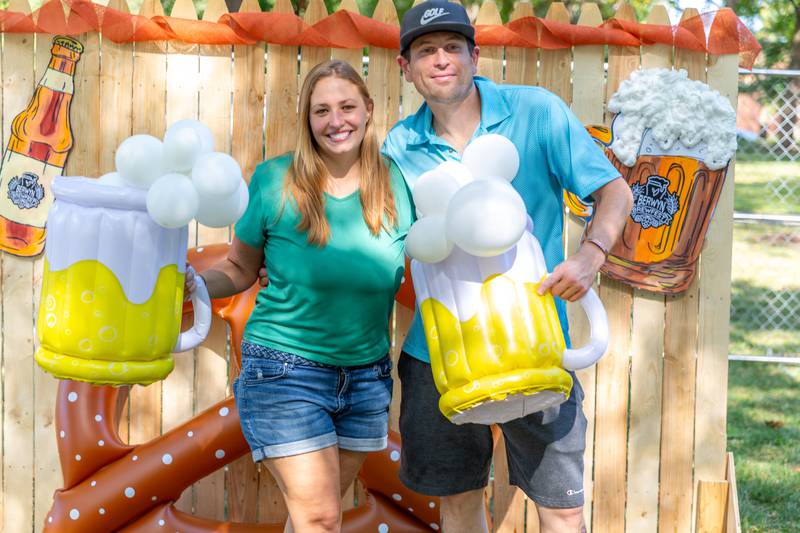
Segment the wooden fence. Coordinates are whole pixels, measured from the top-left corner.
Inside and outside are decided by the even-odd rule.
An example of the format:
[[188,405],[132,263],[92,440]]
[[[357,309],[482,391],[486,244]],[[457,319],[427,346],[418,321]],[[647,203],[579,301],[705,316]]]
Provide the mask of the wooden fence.
[[[710,229],[697,279],[684,295],[664,298],[603,278],[598,286],[613,328],[610,351],[597,367],[580,372],[589,424],[586,464],[587,521],[595,532],[689,532],[710,513],[714,528],[697,530],[723,530],[716,510],[729,489],[726,480],[726,401],[733,175],[731,170]],[[259,161],[293,148],[297,126],[296,101],[300,81],[310,67],[329,56],[345,59],[362,69],[362,50],[302,47],[296,47],[273,45],[200,45],[171,42],[113,43],[89,32],[78,37],[86,47],[77,69],[71,115],[75,143],[65,174],[97,176],[113,169],[113,152],[120,141],[135,132],[162,135],[167,125],[182,118],[198,118],[211,127],[219,150],[230,152],[249,174]],[[34,365],[34,309],[38,303],[43,261],[2,254],[2,426],[2,525],[5,532],[39,531],[61,480],[53,423],[56,381]],[[736,104],[738,56],[712,56],[662,45],[630,47],[594,45],[561,50],[482,47],[479,73],[502,83],[541,85],[563,98],[585,124],[606,122],[605,103],[629,74],[638,68],[671,67],[687,69],[691,78],[706,81]],[[170,429],[229,394],[227,331],[216,322],[206,343],[192,353],[178,354],[175,371],[163,382],[132,389],[120,429],[122,436],[137,444]],[[245,457],[199,482],[183,494],[178,508],[208,518],[268,522],[282,521],[286,511],[274,480]],[[2,142],[5,147],[12,118],[25,107],[48,62],[51,35],[5,34],[0,57],[2,84]],[[375,101],[375,118],[380,129],[386,131],[402,114],[414,112],[422,100],[412,86],[402,81],[393,50],[370,48],[366,79]],[[509,485],[504,453],[497,454],[492,485],[494,531],[538,532],[533,503]],[[192,230],[191,244],[197,246],[229,240],[230,231],[197,227]],[[500,16],[494,0],[487,0],[480,8],[477,24],[500,24]],[[397,25],[397,14],[390,0],[380,0],[372,18]],[[583,4],[578,24],[596,26],[603,22],[597,5]],[[323,0],[312,0],[303,18],[312,24],[327,15]],[[588,332],[582,316],[571,309],[573,340],[580,343]],[[197,18],[191,0],[176,0],[172,17]],[[224,0],[209,0],[203,19],[214,21],[226,11]],[[576,247],[581,225],[570,218],[565,234],[567,251]],[[569,23],[565,6],[554,2],[546,18]],[[670,24],[664,7],[655,7],[646,22],[654,24]],[[398,346],[410,319],[407,310],[396,313]],[[141,15],[163,15],[159,0],[145,0]],[[533,14],[530,4],[518,3],[512,15],[514,19]],[[615,15],[620,20],[635,20],[631,8],[623,5]],[[290,0],[276,0],[275,12],[291,12]],[[11,0],[10,10],[29,11],[26,0]],[[257,0],[245,0],[240,11],[259,11]],[[344,0],[340,8],[358,12],[355,0]],[[111,0],[110,6],[127,11],[125,0]],[[398,401],[395,397],[391,423],[396,429]],[[358,487],[346,499],[350,507],[358,495]],[[697,503],[701,492],[710,503]]]

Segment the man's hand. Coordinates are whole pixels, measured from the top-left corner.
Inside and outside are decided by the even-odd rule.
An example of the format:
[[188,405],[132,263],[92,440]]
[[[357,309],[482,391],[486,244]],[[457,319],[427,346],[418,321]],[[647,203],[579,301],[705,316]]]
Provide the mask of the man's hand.
[[269,282],[267,275],[267,272],[266,267],[263,266],[259,269],[258,274],[258,278],[259,286],[263,288],[267,286]]
[[571,302],[579,299],[585,294],[595,281],[597,273],[605,260],[603,252],[592,243],[584,243],[578,252],[557,266],[553,271],[540,285],[537,291],[539,295],[543,295],[549,290],[552,295]]

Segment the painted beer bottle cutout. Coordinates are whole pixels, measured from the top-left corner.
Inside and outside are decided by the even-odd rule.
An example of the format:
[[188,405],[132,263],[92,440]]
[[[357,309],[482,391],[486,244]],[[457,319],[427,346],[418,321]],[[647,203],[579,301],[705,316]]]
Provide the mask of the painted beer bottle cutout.
[[49,208],[52,204],[50,185],[54,176],[61,174],[73,143],[69,114],[73,92],[75,67],[84,48],[80,42],[70,37],[58,36],[53,41],[49,65],[41,79],[28,106],[12,121],[10,137],[0,168],[0,249],[18,256],[36,256],[43,250],[45,239],[45,224]]

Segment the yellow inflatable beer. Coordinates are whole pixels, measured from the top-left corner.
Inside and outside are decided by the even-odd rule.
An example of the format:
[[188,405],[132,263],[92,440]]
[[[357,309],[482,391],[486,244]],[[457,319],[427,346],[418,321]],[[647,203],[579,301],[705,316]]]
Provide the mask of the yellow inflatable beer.
[[541,296],[535,291],[547,272],[541,247],[530,231],[526,231],[514,247],[494,257],[477,257],[455,247],[445,260],[435,263],[411,262],[412,275],[429,349],[434,380],[440,395],[440,411],[454,423],[502,423],[559,404],[569,398],[573,380],[567,371],[583,368],[595,363],[605,352],[608,341],[607,315],[595,293],[591,291],[580,301],[590,320],[592,335],[588,344],[578,349],[567,349],[553,298],[549,293]]
[[205,339],[210,322],[210,306],[204,286],[193,297],[196,324],[190,331],[180,334],[188,227],[168,229],[158,225],[148,215],[145,205],[145,191],[126,187],[112,187],[87,178],[57,177],[53,184],[55,202],[49,213],[45,263],[37,325],[39,344],[35,357],[38,365],[58,378],[113,385],[148,384],[166,377],[174,366],[171,352],[188,350]]

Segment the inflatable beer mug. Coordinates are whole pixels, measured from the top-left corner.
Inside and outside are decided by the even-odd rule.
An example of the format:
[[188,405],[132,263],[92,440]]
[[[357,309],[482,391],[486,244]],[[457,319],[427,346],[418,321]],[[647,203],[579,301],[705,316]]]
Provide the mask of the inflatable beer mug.
[[146,190],[106,185],[93,179],[77,177],[56,177],[52,187],[56,199],[48,215],[45,261],[37,328],[40,345],[35,354],[37,364],[58,378],[113,385],[148,384],[166,377],[175,366],[171,353],[185,351],[199,345],[207,335],[211,318],[210,302],[202,278],[196,277],[198,287],[192,296],[195,323],[190,330],[180,334],[188,234],[188,226],[167,229],[155,223],[146,210]]
[[[454,423],[502,423],[561,403],[569,397],[573,382],[568,370],[577,370],[594,364],[606,351],[609,333],[606,314],[597,295],[591,289],[580,301],[591,325],[591,338],[585,346],[567,350],[553,296],[548,293],[541,296],[536,292],[547,271],[543,253],[521,198],[504,177],[484,177],[460,186],[457,178],[437,169],[420,177],[412,193],[421,217],[411,228],[405,245],[411,258],[411,273],[428,345],[435,384],[441,395],[439,405],[441,412]],[[476,167],[471,161],[472,143],[462,158],[467,167]],[[486,152],[502,155],[505,143],[501,142]]]

